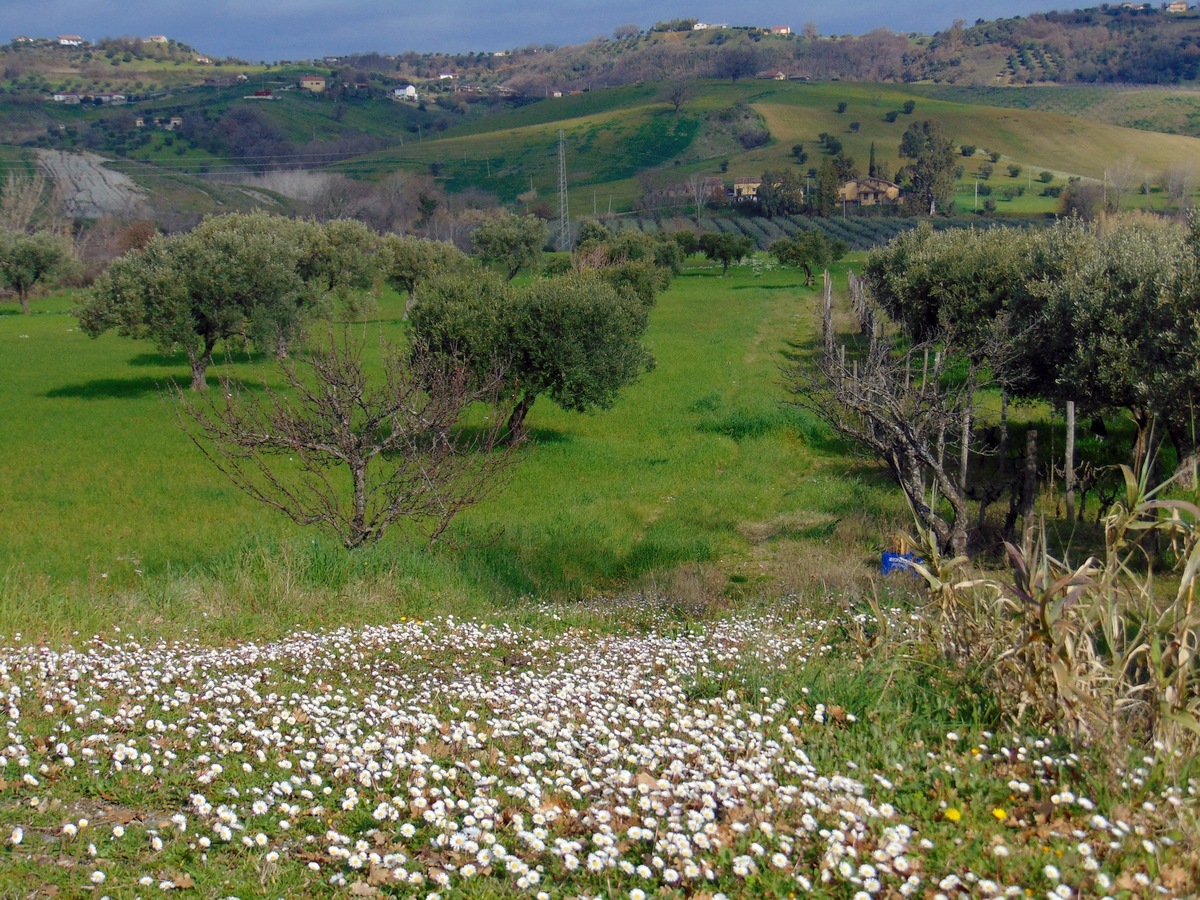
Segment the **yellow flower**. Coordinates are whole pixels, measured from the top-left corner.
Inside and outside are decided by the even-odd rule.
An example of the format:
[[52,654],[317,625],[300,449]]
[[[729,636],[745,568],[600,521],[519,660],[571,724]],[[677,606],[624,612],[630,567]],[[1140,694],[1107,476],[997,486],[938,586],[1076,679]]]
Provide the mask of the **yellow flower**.
[[992,810],[992,814],[996,819],[1000,821],[1004,821],[1008,816],[1007,812],[1002,808],[997,807]]
[[958,823],[961,818],[961,812],[955,808],[948,808],[945,812],[945,818],[952,822]]

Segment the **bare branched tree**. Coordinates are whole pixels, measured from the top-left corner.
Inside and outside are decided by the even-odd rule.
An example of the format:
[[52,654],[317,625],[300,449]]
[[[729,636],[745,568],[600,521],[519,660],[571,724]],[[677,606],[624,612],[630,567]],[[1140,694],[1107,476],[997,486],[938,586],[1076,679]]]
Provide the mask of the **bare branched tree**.
[[5,228],[13,232],[34,232],[37,228],[37,222],[47,203],[53,188],[46,176],[40,173],[33,175],[20,175],[15,172],[9,172],[4,185],[0,189],[0,228]]
[[795,404],[815,414],[837,432],[883,460],[901,487],[920,522],[933,531],[941,547],[960,556],[967,548],[969,513],[966,493],[945,455],[946,444],[970,420],[975,380],[972,376],[951,385],[945,377],[951,356],[945,347],[923,344],[903,348],[885,326],[886,320],[865,295],[861,281],[850,275],[851,301],[866,343],[856,350],[839,343],[833,329],[831,282],[827,272],[822,343],[812,360],[789,365],[784,374]]
[[420,352],[408,354],[382,341],[382,381],[372,385],[363,364],[364,340],[350,335],[339,341],[333,334],[318,352],[280,363],[288,389],[251,392],[223,377],[221,393],[195,397],[178,388],[174,392],[181,423],[202,453],[241,490],[302,525],[315,525],[334,533],[348,550],[378,541],[390,524],[407,519],[434,544],[459,512],[484,499],[504,483],[518,451],[503,440],[504,415],[492,415],[490,424],[469,431],[461,426],[469,406],[495,400],[504,374],[498,370],[481,382],[461,360],[439,360]]

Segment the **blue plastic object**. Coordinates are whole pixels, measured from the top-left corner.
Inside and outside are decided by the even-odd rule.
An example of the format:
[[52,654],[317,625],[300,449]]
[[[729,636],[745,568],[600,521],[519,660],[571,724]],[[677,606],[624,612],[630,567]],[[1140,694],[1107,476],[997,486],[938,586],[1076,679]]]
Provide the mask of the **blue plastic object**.
[[921,563],[921,559],[912,553],[902,554],[884,551],[881,556],[881,574],[886,576],[897,570],[906,571],[914,575],[918,574],[906,563]]

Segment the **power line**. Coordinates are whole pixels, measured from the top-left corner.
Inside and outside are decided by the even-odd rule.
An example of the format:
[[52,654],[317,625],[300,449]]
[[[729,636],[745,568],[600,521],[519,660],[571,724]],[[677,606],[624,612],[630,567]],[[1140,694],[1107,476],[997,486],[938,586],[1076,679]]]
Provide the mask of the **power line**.
[[571,248],[566,173],[566,159],[565,130],[559,129],[559,218],[560,222],[559,229],[559,251],[566,251]]

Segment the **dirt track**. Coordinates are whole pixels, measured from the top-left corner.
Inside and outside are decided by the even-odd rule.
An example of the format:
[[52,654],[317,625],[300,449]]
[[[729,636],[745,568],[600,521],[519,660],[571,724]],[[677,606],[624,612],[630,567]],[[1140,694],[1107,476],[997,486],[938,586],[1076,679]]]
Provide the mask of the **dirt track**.
[[37,150],[39,164],[64,195],[64,212],[73,217],[96,218],[107,215],[127,217],[137,215],[145,202],[145,191],[127,176],[104,167],[104,158],[92,153],[71,153],[53,150]]

